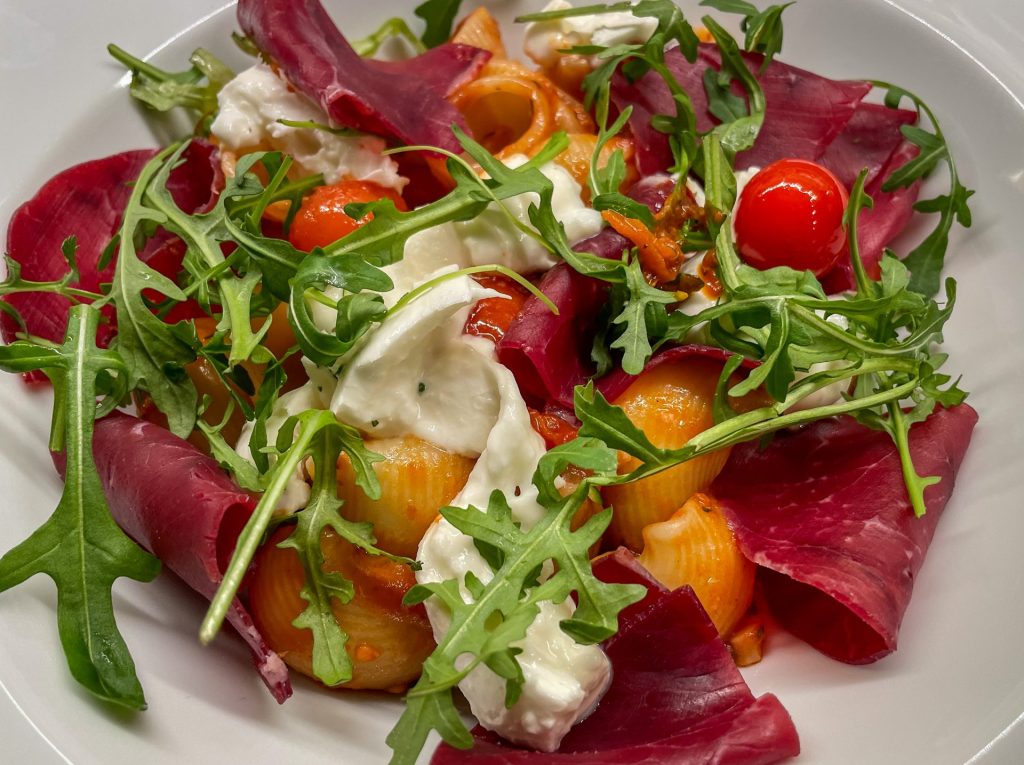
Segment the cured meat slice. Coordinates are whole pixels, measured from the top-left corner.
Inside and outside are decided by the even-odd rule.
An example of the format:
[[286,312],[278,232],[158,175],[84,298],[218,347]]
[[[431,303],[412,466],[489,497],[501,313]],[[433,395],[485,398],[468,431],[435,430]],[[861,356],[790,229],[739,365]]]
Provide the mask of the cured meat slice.
[[[100,283],[111,280],[113,265],[101,270],[97,268],[99,258],[120,225],[123,209],[131,193],[130,184],[155,152],[148,150],[126,152],[80,164],[61,172],[45,184],[32,199],[20,206],[11,218],[7,236],[7,254],[20,265],[22,278],[33,281],[50,281],[62,278],[68,272],[68,264],[61,251],[61,244],[67,237],[76,236],[78,245],[77,260],[80,276],[76,287],[99,293]],[[61,296],[50,293],[20,293],[3,298],[19,311],[30,333],[58,343],[64,339],[70,302]],[[10,343],[19,327],[4,313],[2,322],[4,341]],[[114,333],[108,324],[100,328],[100,343],[107,344]],[[103,310],[108,320],[114,315],[112,306]]]
[[773,613],[786,628],[828,656],[851,664],[873,663],[896,649],[899,628],[930,541],[954,486],[955,477],[968,446],[978,414],[965,403],[953,408],[936,410],[926,421],[913,425],[909,434],[910,451],[920,476],[938,475],[941,481],[925,490],[926,515],[916,519],[907,496],[899,456],[888,434],[866,428],[849,417],[815,422],[802,430],[780,433],[763,451],[756,443],[737,446],[711,490],[729,517],[742,553],[763,568],[762,588]]
[[470,46],[447,44],[408,61],[385,63],[363,59],[351,47],[318,0],[239,0],[238,19],[243,30],[261,50],[272,58],[292,85],[319,104],[330,117],[339,124],[394,139],[406,144],[435,146],[457,152],[461,149],[451,130],[453,124],[466,128],[464,117],[443,98],[460,84],[474,75],[491,56],[488,52]]
[[[871,85],[860,81],[834,81],[776,60],[758,77],[764,90],[767,105],[764,123],[755,147],[737,156],[737,169],[765,165],[782,158],[797,158],[817,161],[846,127]],[[675,114],[675,104],[666,84],[657,73],[649,73],[633,84],[619,73],[613,83],[612,98],[619,109],[634,105],[630,126],[636,140],[638,165],[642,176],[666,170],[672,162],[667,136],[651,127],[651,117],[656,114]],[[702,132],[712,129],[718,121],[710,114],[702,77],[708,68],[719,69],[721,60],[716,45],[701,45],[696,63],[689,63],[677,48],[666,52],[666,64],[691,97],[697,117],[697,128]],[[751,70],[758,74],[761,64],[761,56],[747,54],[745,58]],[[743,91],[734,83],[738,95]]]
[[[153,150],[136,150],[82,163],[56,175],[14,212],[8,229],[7,252],[20,266],[23,279],[35,281],[60,280],[69,271],[60,244],[70,235],[77,238],[76,261],[80,276],[74,286],[94,292],[113,278],[114,262],[99,270],[101,255],[121,225],[123,211],[132,191],[131,185],[145,164],[157,153]],[[177,204],[188,213],[210,209],[223,185],[216,148],[206,141],[194,140],[186,150],[183,163],[171,172],[167,186]],[[3,298],[19,311],[30,333],[60,343],[64,338],[70,302],[53,293],[20,293]],[[180,268],[185,249],[180,240],[160,230],[139,256],[164,275],[174,275]],[[116,332],[112,305],[103,309],[107,321],[99,329],[98,342],[105,347]],[[3,341],[10,343],[19,329],[10,316],[2,314]],[[38,372],[27,377],[35,382],[46,378]]]
[[[112,515],[122,529],[201,595],[210,599],[217,590],[239,534],[256,505],[256,498],[238,488],[214,460],[198,451],[194,446],[156,425],[116,411],[96,423],[93,446],[95,460]],[[265,642],[244,606],[236,598],[226,618],[248,644],[261,677],[277,701],[282,704],[292,693],[287,667],[282,660]]]
[[[477,727],[475,748],[464,752],[442,744],[432,758],[432,765],[452,765],[469,761],[477,765],[515,765],[533,763],[580,763],[584,765],[726,765],[769,765],[798,755],[799,741],[791,719],[777,698],[768,694],[755,700],[702,606],[689,586],[668,593],[651,588],[650,605],[639,613],[627,614],[620,632],[606,643],[606,651],[613,664],[613,683],[593,714],[570,731],[556,754],[517,749],[502,743],[495,735]],[[636,583],[645,581],[628,552],[622,550],[596,564],[598,576],[607,581]]]

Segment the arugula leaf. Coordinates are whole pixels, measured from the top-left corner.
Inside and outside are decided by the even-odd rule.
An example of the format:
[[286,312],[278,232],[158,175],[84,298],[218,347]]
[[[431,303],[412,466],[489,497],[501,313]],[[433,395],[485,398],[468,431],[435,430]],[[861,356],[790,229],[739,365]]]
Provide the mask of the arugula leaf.
[[427,0],[414,9],[414,14],[426,22],[426,28],[421,38],[423,44],[428,48],[434,48],[448,41],[452,34],[453,26],[461,5],[461,0]]
[[761,12],[751,3],[744,0],[702,0],[701,5],[714,8],[722,12],[742,15],[741,29],[745,34],[744,47],[746,51],[761,54],[765,57],[761,70],[763,72],[783,47],[783,26],[781,17],[786,8],[795,3],[791,2],[780,5],[771,5]]
[[247,156],[237,164],[235,177],[229,180],[213,209],[207,213],[188,215],[177,205],[168,187],[170,173],[185,151],[187,144],[183,144],[159,167],[145,190],[145,203],[161,215],[160,225],[179,236],[198,260],[217,275],[212,280],[216,290],[216,302],[222,307],[223,313],[219,327],[227,332],[231,340],[229,364],[233,366],[249,359],[259,362],[268,360],[266,351],[261,346],[262,337],[270,330],[269,318],[257,332],[252,329],[251,316],[252,293],[262,277],[255,265],[244,275],[237,275],[229,266],[220,245],[228,237],[225,209],[228,200],[261,195],[264,189],[250,170],[257,161],[261,161],[265,155]]
[[940,215],[936,226],[930,234],[903,259],[911,273],[911,289],[926,296],[932,296],[939,291],[941,274],[952,226],[956,223],[968,229],[972,224],[972,216],[968,200],[976,193],[961,182],[955,161],[951,153],[937,117],[928,105],[916,95],[896,85],[871,79],[871,84],[886,91],[885,104],[891,108],[898,108],[904,99],[910,101],[920,117],[926,116],[933,133],[919,126],[906,125],[901,128],[904,137],[920,149],[920,153],[892,173],[883,185],[882,190],[888,192],[907,187],[930,176],[941,162],[947,166],[949,181],[949,192],[931,199],[921,200],[916,203],[914,209],[921,212]]
[[709,67],[704,73],[703,82],[708,101],[708,109],[720,122],[731,122],[747,116],[749,112],[747,105],[744,99],[732,92],[731,86],[733,79],[729,72],[721,70],[717,71]]
[[163,70],[130,54],[114,44],[110,44],[107,49],[110,55],[130,70],[132,77],[130,89],[131,95],[151,108],[160,111],[168,111],[176,107],[183,107],[204,115],[212,115],[218,108],[217,95],[223,86],[235,76],[233,71],[206,49],[200,48],[193,52],[189,60],[192,67],[182,72],[174,73]]
[[613,324],[621,325],[624,329],[617,339],[611,343],[610,349],[619,349],[623,351],[622,367],[625,372],[632,375],[639,374],[652,354],[652,348],[650,344],[648,326],[650,320],[657,321],[657,310],[664,318],[664,307],[677,301],[673,293],[653,287],[648,284],[638,259],[633,259],[626,268],[626,283],[630,297],[622,312],[613,319]]
[[159,562],[141,549],[124,534],[111,517],[91,451],[98,376],[113,372],[117,383],[113,403],[127,392],[127,367],[114,351],[99,349],[94,342],[101,315],[96,307],[80,305],[71,308],[65,342],[57,347],[42,347],[22,341],[0,348],[0,368],[13,373],[41,369],[52,379],[57,397],[51,447],[65,453],[65,484],[61,499],[52,516],[26,540],[0,558],[0,592],[11,588],[40,572],[52,577],[58,591],[58,630],[72,676],[94,695],[128,709],[142,710],[147,705],[128,649],[116,625],[112,609],[111,586],[122,575],[141,581],[151,581],[159,571]]
[[131,388],[141,387],[149,393],[158,408],[167,416],[169,430],[184,438],[193,430],[198,393],[183,368],[195,358],[190,347],[175,336],[170,327],[153,314],[143,295],[143,290],[154,290],[173,300],[183,301],[187,298],[178,286],[139,259],[135,246],[146,226],[166,223],[166,216],[144,204],[144,195],[165,162],[181,148],[173,144],[143,166],[124,211],[117,264],[109,296],[115,303],[118,319],[118,332],[114,345],[129,370]]
[[410,44],[416,53],[424,53],[428,47],[413,32],[405,20],[398,17],[394,17],[387,20],[374,32],[367,37],[353,42],[352,47],[361,57],[369,57],[375,55],[387,40],[394,37],[400,37]]
[[308,603],[307,608],[293,621],[293,626],[313,632],[313,670],[316,677],[330,687],[348,681],[352,676],[352,663],[345,648],[348,636],[333,613],[332,600],[347,604],[355,595],[354,585],[336,572],[325,571],[322,541],[325,532],[329,529],[347,541],[373,554],[381,554],[375,547],[371,524],[350,522],[341,516],[336,473],[338,457],[343,450],[358,455],[351,460],[363,482],[379,496],[380,489],[370,465],[382,458],[367,451],[355,429],[340,425],[319,431],[312,448],[315,476],[309,504],[295,515],[297,523],[292,534],[277,546],[296,550],[306,578],[299,595]]
[[[539,612],[541,602],[561,603],[574,591],[580,602],[571,619],[561,622],[561,628],[579,642],[593,644],[616,633],[618,612],[643,597],[642,586],[605,584],[592,575],[588,548],[599,538],[610,521],[610,509],[600,513],[575,532],[570,529],[574,514],[587,496],[589,487],[586,481],[566,499],[553,490],[544,492],[549,510],[530,530],[523,530],[513,518],[503,494],[492,492],[487,509],[448,507],[441,514],[459,530],[500,553],[500,565],[487,585],[474,576],[467,575],[464,583],[471,598],[466,600],[456,580],[419,584],[406,595],[406,604],[416,604],[434,596],[450,611],[452,622],[433,654],[424,662],[423,675],[407,696],[407,708],[386,741],[393,750],[392,765],[415,763],[430,730],[437,730],[447,742],[456,747],[469,748],[473,739],[459,718],[452,694],[454,687],[474,669],[483,664],[506,680],[506,705],[513,705],[524,682],[512,643],[523,638]],[[548,560],[556,564],[556,573],[542,582],[537,582],[537,573]],[[590,460],[589,450],[582,450],[590,463],[607,468],[612,462],[603,450],[597,460]],[[566,459],[569,451],[563,451],[556,459]]]
[[[318,364],[329,367],[349,351],[360,337],[375,323],[382,321],[386,313],[383,301],[378,293],[392,289],[393,283],[385,273],[355,254],[345,253],[339,255],[312,257],[304,261],[291,281],[291,294],[289,302],[289,320],[299,345],[306,357]],[[317,326],[307,299],[309,290],[320,290],[327,286],[348,291],[355,294],[347,294],[333,305],[337,309],[336,330],[332,333],[322,332]]]
[[298,522],[296,529],[280,546],[296,549],[306,574],[306,583],[301,594],[309,605],[296,621],[294,626],[311,629],[314,637],[314,665],[317,675],[329,685],[349,680],[351,668],[344,650],[346,635],[334,616],[331,601],[336,598],[342,602],[351,597],[351,585],[338,575],[323,571],[322,537],[328,528],[371,555],[381,555],[416,568],[416,562],[376,549],[369,526],[348,522],[337,513],[342,504],[337,499],[337,461],[342,452],[348,455],[356,474],[356,484],[372,499],[380,499],[381,488],[372,465],[382,457],[367,450],[357,430],[338,421],[330,411],[308,410],[286,420],[278,436],[279,457],[262,481],[265,491],[240,535],[233,555],[201,626],[200,640],[207,644],[215,637],[274,516],[274,512],[292,477],[308,456],[313,458],[317,469],[310,504],[296,515]]

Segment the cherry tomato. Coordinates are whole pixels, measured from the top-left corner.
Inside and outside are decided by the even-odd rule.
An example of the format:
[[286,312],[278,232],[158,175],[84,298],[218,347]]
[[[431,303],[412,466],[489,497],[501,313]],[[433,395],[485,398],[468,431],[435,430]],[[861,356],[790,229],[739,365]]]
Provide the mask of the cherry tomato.
[[290,228],[289,239],[297,249],[309,252],[315,247],[324,247],[351,233],[372,219],[371,213],[356,221],[345,213],[345,205],[375,201],[384,198],[392,200],[398,210],[407,210],[404,200],[396,191],[371,182],[348,180],[333,185],[317,187],[304,201]]
[[476,303],[464,327],[464,332],[469,335],[487,337],[497,344],[501,341],[513,320],[517,317],[529,295],[525,289],[513,280],[500,274],[479,274],[474,278],[483,286],[502,293],[508,298],[484,298]]
[[760,270],[784,265],[797,270],[809,270],[820,277],[833,268],[847,249],[846,232],[842,219],[848,200],[848,193],[840,181],[824,167],[810,161],[786,159],[773,163],[756,174],[743,189],[735,217],[738,251],[743,260]]

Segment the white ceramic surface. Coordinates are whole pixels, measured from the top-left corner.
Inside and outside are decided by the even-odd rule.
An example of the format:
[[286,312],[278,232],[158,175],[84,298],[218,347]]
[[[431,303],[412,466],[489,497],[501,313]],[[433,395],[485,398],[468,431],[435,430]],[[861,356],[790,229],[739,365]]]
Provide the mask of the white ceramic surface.
[[[828,75],[893,79],[922,94],[941,116],[968,184],[976,188],[974,229],[955,234],[949,271],[959,279],[961,301],[947,334],[952,367],[963,371],[981,420],[954,496],[935,539],[904,623],[899,653],[869,667],[849,667],[830,661],[786,635],[773,635],[765,661],[745,673],[755,693],[775,692],[791,712],[804,744],[800,762],[833,765],[915,763],[1000,765],[1024,761],[1024,609],[1024,565],[1021,561],[1024,433],[1018,407],[1024,380],[1024,310],[1018,301],[1024,270],[1018,255],[1024,236],[1024,8],[1018,0],[803,0],[787,12],[785,59]],[[114,597],[120,625],[134,654],[151,710],[130,718],[95,703],[70,679],[57,645],[53,585],[40,576],[0,598],[0,763],[95,765],[113,763],[366,763],[386,761],[385,735],[399,710],[397,700],[381,695],[335,695],[298,680],[295,698],[279,709],[249,667],[246,652],[229,637],[204,650],[194,639],[204,604],[168,575],[151,585],[118,582]],[[0,0],[1,221],[55,171],[85,159],[158,142],[160,134],[129,101],[121,71],[103,53],[110,40],[174,69],[200,44],[244,64],[227,35],[234,26],[233,10],[215,0],[81,0]],[[23,538],[48,515],[60,492],[45,449],[49,397],[6,375],[0,377],[0,486],[3,495],[0,552]],[[409,14],[410,0],[336,1],[328,5],[347,31],[358,37],[388,15]],[[539,1],[491,0],[491,6],[506,17]]]

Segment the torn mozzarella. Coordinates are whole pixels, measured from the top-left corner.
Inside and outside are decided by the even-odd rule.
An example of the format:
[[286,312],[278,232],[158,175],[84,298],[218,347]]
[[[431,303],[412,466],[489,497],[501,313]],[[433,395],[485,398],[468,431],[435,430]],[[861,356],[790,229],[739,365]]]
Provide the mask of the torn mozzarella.
[[[576,46],[589,45],[608,47],[623,44],[641,44],[648,41],[657,28],[657,19],[650,17],[638,17],[627,11],[568,17],[549,21],[527,23],[525,31],[524,52],[540,66],[549,67],[556,63],[563,50]],[[542,10],[547,11],[567,10],[574,6],[564,0],[553,0]]]
[[340,136],[323,130],[290,127],[282,124],[278,120],[326,124],[330,119],[319,107],[304,96],[290,89],[287,83],[262,62],[241,73],[225,85],[218,95],[219,112],[211,126],[211,132],[225,148],[234,151],[258,148],[277,149],[292,157],[299,169],[306,175],[322,173],[327,183],[332,184],[344,179],[364,180],[401,191],[408,181],[399,175],[397,163],[392,158],[383,156],[384,140],[374,136]]
[[[445,223],[417,233],[406,242],[403,259],[384,268],[395,283],[394,289],[384,295],[386,303],[392,305],[412,288],[424,281],[427,275],[445,266],[453,266],[460,269],[472,266],[498,264],[523,274],[548,270],[560,261],[546,247],[519,227],[533,228],[529,218],[529,207],[540,202],[537,194],[526,193],[503,201],[504,211],[494,204],[471,221]],[[581,198],[582,188],[565,169],[554,163],[547,163],[540,170],[553,184],[552,208],[555,218],[563,224],[568,242],[580,241],[598,233],[604,224],[600,213],[587,206]],[[510,167],[519,167],[528,160],[523,156],[513,156],[505,162]],[[509,213],[519,224],[510,219]]]
[[[451,504],[486,508],[491,491],[502,490],[516,518],[527,530],[544,514],[531,479],[545,448],[542,438],[532,429],[528,410],[511,373],[496,361],[491,343],[462,335],[467,310],[480,299],[497,295],[464,276],[436,286],[385,321],[345,367],[331,405],[341,420],[384,434],[413,433],[445,448],[479,458],[464,488]],[[575,605],[568,599],[561,603],[545,603],[521,642],[519,660],[525,679],[522,696],[510,710],[505,707],[505,681],[483,665],[474,669],[459,685],[479,722],[512,742],[552,752],[571,727],[592,709],[610,681],[610,664],[599,647],[578,645],[558,624],[571,616]],[[470,570],[485,584],[494,574],[478,552],[472,540],[443,519],[431,526],[421,542],[417,557],[424,566],[416,575],[419,582],[462,581]],[[441,641],[451,622],[446,607],[431,600],[425,604],[437,639]]]

